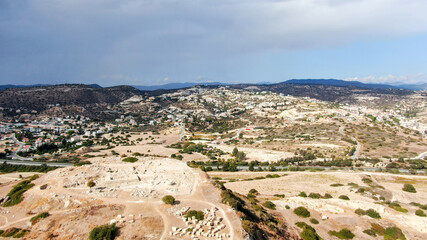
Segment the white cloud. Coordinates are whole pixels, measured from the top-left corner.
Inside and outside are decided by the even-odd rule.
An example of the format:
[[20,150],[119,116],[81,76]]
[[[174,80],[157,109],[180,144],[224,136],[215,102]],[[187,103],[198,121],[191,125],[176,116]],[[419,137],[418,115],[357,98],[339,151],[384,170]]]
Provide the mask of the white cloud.
[[383,76],[373,76],[348,78],[344,80],[353,81],[358,81],[368,83],[375,83],[396,84],[414,84],[427,83],[427,76],[423,74],[419,73],[421,74],[412,75],[398,76],[391,75]]

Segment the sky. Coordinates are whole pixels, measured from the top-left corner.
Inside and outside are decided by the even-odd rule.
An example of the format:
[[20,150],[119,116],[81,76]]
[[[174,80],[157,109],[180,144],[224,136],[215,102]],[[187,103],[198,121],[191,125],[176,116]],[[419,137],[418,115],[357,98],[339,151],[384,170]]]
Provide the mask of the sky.
[[381,83],[427,83],[427,1],[421,0],[209,0],[0,0],[0,84],[27,84],[96,83],[102,86],[123,85],[155,85],[176,82],[211,82],[238,83],[279,82],[291,79],[316,78],[331,78]]

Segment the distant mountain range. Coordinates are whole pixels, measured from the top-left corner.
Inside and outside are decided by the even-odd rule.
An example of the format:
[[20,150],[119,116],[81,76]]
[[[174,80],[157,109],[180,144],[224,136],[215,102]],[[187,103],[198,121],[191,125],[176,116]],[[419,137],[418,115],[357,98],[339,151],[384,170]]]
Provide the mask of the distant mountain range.
[[284,83],[303,84],[310,85],[314,85],[312,84],[319,85],[342,86],[353,86],[363,88],[377,89],[378,88],[398,88],[400,87],[384,84],[376,84],[364,83],[356,81],[349,81],[333,79],[294,79],[283,82]]
[[[400,84],[402,85],[394,84],[386,84],[364,83],[357,81],[349,81],[334,79],[291,79],[281,83],[293,84],[306,85],[322,85],[344,87],[354,87],[370,89],[396,89],[419,90],[427,90],[427,83],[415,84]],[[169,90],[185,88],[191,87],[199,85],[212,86],[225,85],[223,86],[243,85],[241,84],[230,84],[218,82],[185,82],[183,83],[171,83],[160,85],[146,86],[138,85],[131,86],[139,90],[146,91],[165,90]],[[39,84],[33,85],[0,85],[0,90],[11,88],[19,88],[36,87],[51,86],[53,85]],[[274,83],[264,82],[265,83],[245,84],[254,86],[258,85],[263,86],[269,85],[280,84],[280,83]],[[89,84],[90,87],[97,89],[102,87],[97,84]]]
[[219,82],[205,82],[201,83],[191,82],[186,82],[182,83],[170,83],[162,85],[144,86],[140,86],[136,85],[132,86],[140,90],[151,91],[161,89],[167,90],[174,89],[186,88],[195,86],[200,85],[230,85],[228,84],[223,83]]

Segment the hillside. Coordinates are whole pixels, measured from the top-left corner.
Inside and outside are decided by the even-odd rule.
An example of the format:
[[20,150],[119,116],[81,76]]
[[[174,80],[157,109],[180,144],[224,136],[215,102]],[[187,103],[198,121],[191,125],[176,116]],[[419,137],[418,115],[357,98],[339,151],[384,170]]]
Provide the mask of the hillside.
[[47,110],[56,111],[54,107],[59,106],[63,107],[60,110],[67,114],[80,113],[85,112],[85,115],[93,115],[102,110],[107,106],[116,104],[133,96],[142,94],[144,93],[132,87],[126,86],[121,86],[105,88],[96,88],[89,85],[74,84],[72,85],[62,85],[22,88],[13,88],[0,91],[0,107],[18,110],[18,109],[23,113],[33,111],[41,112]]
[[299,97],[308,97],[326,101],[331,101],[346,102],[352,100],[352,96],[356,94],[373,95],[383,94],[396,96],[407,95],[413,93],[413,91],[409,90],[389,88],[364,88],[353,86],[336,86],[320,84],[300,84],[284,82],[282,83],[261,85],[251,84],[242,84],[232,85],[231,88],[242,89],[246,89],[256,91],[269,91],[277,93]]

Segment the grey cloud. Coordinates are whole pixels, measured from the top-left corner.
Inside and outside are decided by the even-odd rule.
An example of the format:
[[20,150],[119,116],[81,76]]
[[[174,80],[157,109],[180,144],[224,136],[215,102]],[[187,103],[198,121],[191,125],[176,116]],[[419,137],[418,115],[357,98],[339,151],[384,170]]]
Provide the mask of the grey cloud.
[[195,77],[201,74],[194,70],[199,64],[214,65],[212,69],[221,69],[221,59],[276,49],[287,51],[335,46],[349,43],[359,40],[409,35],[427,31],[427,0],[296,0],[276,1],[234,0],[218,1],[196,0],[149,0],[145,1],[129,0],[29,0],[25,1],[3,0],[0,4],[0,82],[27,81],[90,81],[105,80],[98,76],[123,75],[125,79],[139,79],[145,85],[152,80],[169,76],[173,79]]

